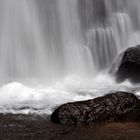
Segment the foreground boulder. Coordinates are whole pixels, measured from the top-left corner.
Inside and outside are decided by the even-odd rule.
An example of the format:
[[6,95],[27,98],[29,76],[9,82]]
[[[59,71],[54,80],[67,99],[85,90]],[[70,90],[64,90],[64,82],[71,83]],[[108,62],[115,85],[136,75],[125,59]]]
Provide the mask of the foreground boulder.
[[[119,64],[118,68],[116,68],[115,75],[118,82],[122,82],[127,79],[128,79],[133,82],[140,82],[140,45],[135,46],[137,47],[132,47],[127,49],[124,53],[121,53],[122,54],[118,56],[121,58],[120,66]],[[121,55],[123,54],[123,58]],[[119,62],[114,62],[117,63]]]
[[96,122],[109,121],[115,121],[132,120],[139,121],[140,119],[140,100],[134,95],[130,93],[122,92],[117,92],[117,93],[105,95],[105,96],[90,100],[77,102],[69,103],[63,105],[59,107],[53,112],[51,116],[51,120],[57,123],[64,124],[74,124],[78,125],[80,124],[84,124],[88,125],[98,123]]

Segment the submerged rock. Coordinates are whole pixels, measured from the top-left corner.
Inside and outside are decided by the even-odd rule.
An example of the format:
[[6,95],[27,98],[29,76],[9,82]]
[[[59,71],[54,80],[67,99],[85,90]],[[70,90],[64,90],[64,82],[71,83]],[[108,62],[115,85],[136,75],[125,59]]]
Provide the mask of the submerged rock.
[[98,123],[96,122],[109,121],[114,121],[133,120],[140,120],[140,100],[134,95],[130,93],[122,92],[117,92],[117,93],[105,95],[105,96],[93,99],[92,100],[82,101],[70,103],[65,104],[59,107],[52,113],[51,118],[52,121],[57,123],[64,124],[74,124],[78,125],[80,124],[84,124],[88,125]]
[[[124,50],[123,56],[121,60],[120,65],[119,65],[117,69],[116,67],[115,75],[116,79],[118,82],[122,82],[127,79],[128,79],[133,82],[140,82],[140,45],[138,45],[135,47],[128,48],[125,52]],[[114,67],[115,63],[119,63],[117,62],[116,61],[113,65]],[[120,55],[119,57],[121,57]]]

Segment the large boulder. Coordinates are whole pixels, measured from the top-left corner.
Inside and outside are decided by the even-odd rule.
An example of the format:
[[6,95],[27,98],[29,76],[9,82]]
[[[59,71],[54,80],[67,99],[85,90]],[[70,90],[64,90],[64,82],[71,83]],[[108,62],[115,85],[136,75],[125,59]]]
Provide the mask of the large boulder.
[[[122,82],[127,79],[133,82],[140,82],[140,45],[135,46],[137,47],[133,47],[129,48],[118,56],[121,58],[120,66],[119,64],[118,69],[116,66],[115,71],[116,69],[115,74],[116,79],[118,82]],[[116,65],[118,62],[117,61],[113,64]],[[123,57],[122,55],[123,53]]]
[[114,121],[133,120],[140,120],[140,100],[134,95],[130,93],[122,92],[117,92],[117,93],[105,95],[106,96],[96,98],[91,100],[75,102],[71,103],[67,103],[59,107],[52,113],[51,118],[52,121],[57,123],[64,124],[74,124],[79,125],[83,124],[88,125],[94,124],[98,122],[107,121]]

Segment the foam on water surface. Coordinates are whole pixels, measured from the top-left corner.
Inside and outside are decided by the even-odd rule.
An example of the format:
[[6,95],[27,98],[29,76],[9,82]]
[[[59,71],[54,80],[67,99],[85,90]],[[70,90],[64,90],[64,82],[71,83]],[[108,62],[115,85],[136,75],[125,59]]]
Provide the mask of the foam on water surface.
[[136,93],[137,95],[140,93],[140,89],[136,88],[139,85],[135,86],[130,83],[131,82],[125,81],[125,82],[121,84],[117,84],[110,76],[103,74],[101,74],[97,76],[97,77],[89,79],[82,79],[81,77],[75,76],[73,75],[62,80],[51,86],[33,86],[23,84],[19,82],[14,82],[8,83],[0,87],[0,112],[4,113],[24,113],[28,114],[29,113],[46,114],[50,114],[54,109],[55,108],[62,104],[69,102],[85,100],[90,99],[101,96],[105,94],[110,93],[117,91],[127,91]]

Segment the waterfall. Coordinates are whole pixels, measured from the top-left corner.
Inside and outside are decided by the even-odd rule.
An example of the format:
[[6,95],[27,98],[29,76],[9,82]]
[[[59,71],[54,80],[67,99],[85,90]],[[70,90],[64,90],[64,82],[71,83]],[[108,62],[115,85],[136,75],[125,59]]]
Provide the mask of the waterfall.
[[[6,106],[9,106],[8,102],[11,102],[10,106],[21,107],[25,105],[30,106],[33,108],[45,109],[50,111],[54,106],[68,101],[73,101],[83,99],[88,99],[99,95],[107,91],[117,89],[117,85],[113,86],[113,80],[106,75],[102,76],[101,72],[109,69],[113,61],[121,51],[129,47],[140,44],[140,0],[61,0],[0,0],[0,79],[0,98],[4,101],[0,103],[0,109]],[[41,87],[45,85],[45,88],[41,89],[35,89],[38,87],[30,87],[25,81],[37,81]],[[125,87],[119,85],[120,89]],[[82,94],[84,90],[87,94]],[[20,92],[22,94],[16,94]]]
[[1,24],[0,31],[0,77],[5,78],[13,79],[18,77],[22,77],[26,78],[29,76],[33,76],[38,75],[44,71],[45,71],[46,65],[44,60],[46,59],[45,48],[43,47],[45,47],[40,27],[38,18],[37,18],[35,6],[31,3],[25,0],[21,1],[15,0],[10,1],[8,0],[4,0],[0,2],[2,5],[0,19],[1,17],[0,26]]
[[119,0],[115,1],[111,0],[92,0],[94,1],[89,0],[85,1],[83,0],[79,0],[80,6],[80,15],[82,20],[83,32],[84,35],[86,39],[87,46],[89,47],[93,57],[94,64],[95,64],[94,68],[98,70],[105,69],[103,68],[108,68],[114,59],[120,52],[128,47],[135,45],[139,44],[140,42],[139,38],[140,32],[139,34],[140,29],[139,25],[140,25],[139,9],[140,1],[138,0],[134,2],[130,1],[132,0]]
[[[40,12],[37,6],[37,2],[25,0],[21,1],[15,0],[10,1],[8,0],[4,0],[0,3],[4,6],[2,7],[1,21],[1,25],[0,32],[1,30],[0,39],[0,75],[3,79],[8,78],[13,80],[16,78],[39,78],[39,79],[43,78],[49,81],[53,80],[57,80],[57,78],[65,77],[69,74],[78,74],[82,76],[86,75],[93,72],[93,62],[91,54],[89,49],[84,43],[80,33],[81,29],[78,15],[77,6],[77,1],[69,0],[68,2],[65,0],[56,1],[52,2],[49,0],[46,1],[46,9],[48,13],[42,18],[46,18],[45,25],[42,24],[43,19],[40,19],[41,14],[45,14]],[[44,32],[45,27],[48,29]]]
[[109,67],[112,62],[119,52],[131,45],[139,43],[139,30],[140,26],[139,9],[140,2],[137,0],[134,3],[130,0],[118,0],[116,3],[111,0],[74,0],[65,1],[67,0],[61,0],[33,1],[24,0],[21,2],[17,0],[1,0],[1,6],[0,23],[0,76],[3,79],[13,79],[23,78],[21,79],[30,78],[43,79],[50,82],[52,80],[56,81],[69,75],[90,76],[88,77],[95,75],[96,71],[102,70]]

